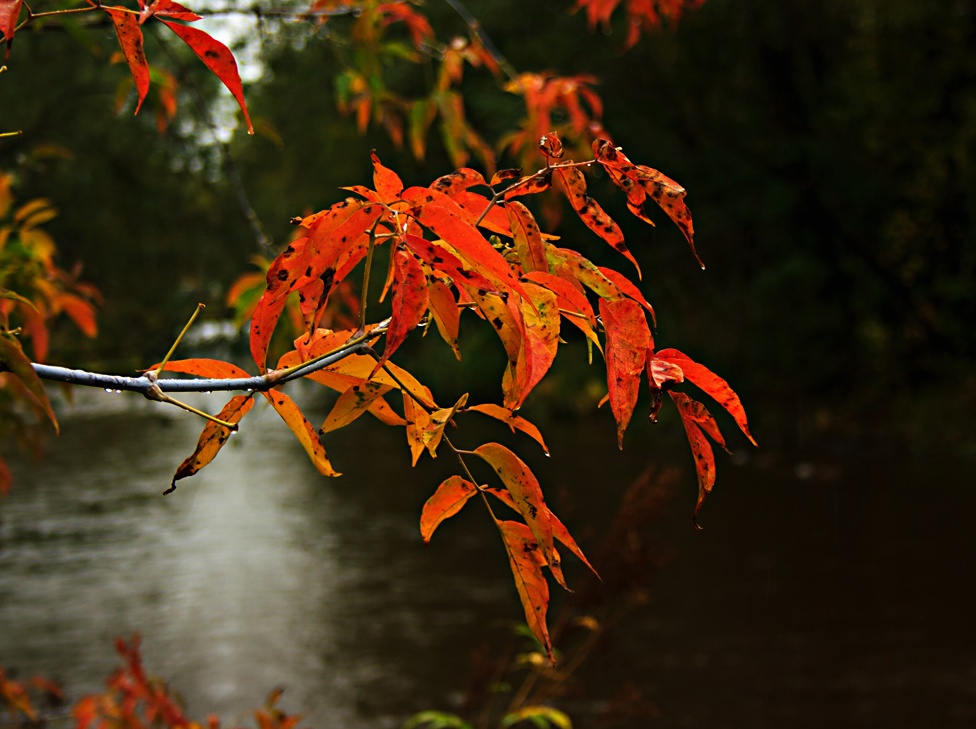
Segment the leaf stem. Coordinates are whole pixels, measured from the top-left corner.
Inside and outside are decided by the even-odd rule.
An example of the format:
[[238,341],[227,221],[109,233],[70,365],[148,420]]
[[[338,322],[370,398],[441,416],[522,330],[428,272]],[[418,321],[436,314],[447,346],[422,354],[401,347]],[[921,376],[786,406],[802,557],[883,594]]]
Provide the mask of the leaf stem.
[[378,218],[369,231],[369,240],[364,271],[361,293],[360,330],[365,332],[365,326],[368,297],[368,289],[373,256],[376,242],[376,229],[379,222]]
[[[206,306],[202,303],[198,303],[197,309],[193,313],[164,358],[157,367],[152,370],[151,378],[155,379],[164,368],[175,351],[181,340],[188,330],[200,312]],[[146,376],[151,376],[147,371]]]

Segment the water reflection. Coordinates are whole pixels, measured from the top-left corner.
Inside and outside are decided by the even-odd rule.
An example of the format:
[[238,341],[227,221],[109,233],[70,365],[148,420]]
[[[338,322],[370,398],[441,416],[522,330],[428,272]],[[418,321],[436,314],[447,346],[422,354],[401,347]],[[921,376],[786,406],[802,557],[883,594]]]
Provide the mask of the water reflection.
[[[0,663],[62,679],[73,696],[96,689],[117,663],[112,638],[142,632],[147,665],[185,695],[194,718],[214,710],[226,720],[239,720],[275,686],[286,685],[285,709],[306,712],[309,727],[392,727],[417,709],[452,709],[451,697],[465,685],[469,654],[493,620],[520,615],[505,561],[490,525],[476,509],[445,523],[429,548],[418,539],[417,518],[424,499],[453,464],[442,458],[412,472],[400,430],[365,426],[336,435],[326,444],[342,479],[322,479],[272,412],[255,412],[217,460],[167,498],[160,496],[177,465],[193,448],[201,423],[134,397],[117,396],[112,407],[84,408],[63,420],[62,435],[39,464],[15,460],[16,489],[0,505]],[[659,727],[970,727],[976,725],[976,632],[971,626],[976,593],[969,583],[976,552],[967,522],[976,502],[965,468],[897,461],[864,463],[848,459],[793,459],[765,452],[737,467],[721,458],[719,484],[703,515],[704,533],[689,526],[694,495],[689,476],[663,532],[677,556],[659,577],[651,606],[633,616],[597,654],[586,679],[594,698],[606,698],[629,679],[662,708]],[[526,439],[520,447],[552,493],[568,485],[577,508],[566,520],[586,547],[586,524],[605,522],[622,490],[650,459],[687,458],[686,446],[663,441],[655,456],[640,448],[647,434],[628,434],[628,450],[617,452],[612,424],[546,427],[554,459],[543,459]],[[588,727],[587,704],[575,703],[577,726]]]

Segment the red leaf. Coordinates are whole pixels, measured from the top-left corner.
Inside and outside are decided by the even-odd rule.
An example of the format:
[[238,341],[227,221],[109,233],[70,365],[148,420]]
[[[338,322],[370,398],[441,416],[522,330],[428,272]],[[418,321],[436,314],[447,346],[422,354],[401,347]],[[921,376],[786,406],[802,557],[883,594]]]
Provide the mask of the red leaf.
[[[468,222],[464,213],[451,199],[428,190],[421,190],[420,194],[425,196],[419,201],[419,222],[431,230],[448,244],[475,269],[504,286],[506,290],[513,289],[520,295],[525,295],[509,265],[498,251],[494,249],[475,226]],[[412,188],[404,193],[404,199],[408,199],[408,193],[413,193],[418,188]]]
[[[173,478],[170,488],[167,493],[175,490],[177,481],[193,475],[211,462],[232,434],[231,429],[208,420],[199,438],[194,452],[182,462]],[[228,423],[237,424],[250,410],[254,405],[253,395],[237,395],[232,398],[222,409],[216,417]]]
[[12,476],[4,460],[0,457],[0,497],[6,496],[9,492],[12,481]]
[[340,395],[318,432],[322,434],[344,427],[358,418],[362,413],[367,411],[372,404],[392,389],[392,386],[369,381],[352,385]]
[[516,250],[523,269],[526,273],[539,272],[548,273],[549,267],[540,228],[528,208],[518,201],[510,201],[506,206],[509,221]]
[[538,481],[526,464],[507,448],[497,443],[489,443],[476,448],[474,453],[491,465],[511,495],[533,536],[541,548],[543,557],[560,585],[567,588],[562,572],[559,558],[554,549],[553,534],[549,509],[546,505]]
[[473,484],[459,476],[454,475],[442,482],[433,495],[424,505],[420,521],[420,530],[425,543],[429,543],[432,535],[441,522],[459,512],[470,497],[477,493],[477,487]]
[[390,322],[386,337],[384,353],[381,360],[377,363],[374,372],[382,367],[382,365],[404,341],[409,333],[417,327],[428,307],[429,300],[425,276],[419,263],[411,253],[402,249],[395,252],[394,293]]
[[[195,375],[207,378],[226,379],[247,378],[252,376],[238,366],[223,361],[204,358],[168,361],[163,369],[165,371],[176,372]],[[147,369],[153,370],[158,364]]]
[[549,599],[548,586],[541,569],[546,562],[536,541],[526,525],[511,521],[500,521],[498,525],[509,560],[516,586],[524,611],[529,628],[544,647],[551,663],[553,660],[552,647],[546,624],[546,616]]
[[697,516],[707,496],[711,491],[715,483],[716,475],[714,455],[710,445],[699,427],[699,414],[689,406],[693,403],[699,405],[682,393],[669,392],[670,396],[677,406],[682,419],[695,461],[699,487],[699,493],[693,517],[696,528],[700,528],[697,524]]
[[690,381],[716,400],[719,404],[731,414],[742,431],[753,444],[758,445],[749,432],[746,415],[740,400],[725,380],[721,378],[702,365],[695,362],[679,351],[674,349],[666,349],[658,352],[654,355],[655,359],[668,361],[677,365],[681,368],[685,378]]
[[259,299],[251,318],[249,345],[252,356],[261,373],[266,371],[267,352],[274,330],[288,299],[283,296],[274,301],[269,301],[269,295],[266,291]]
[[[564,278],[547,273],[539,272],[529,273],[525,278],[541,285],[556,294],[558,304],[563,315],[568,320],[578,327],[602,352],[602,346],[595,332],[596,320],[592,307],[584,294]],[[574,311],[577,315],[571,315]]]
[[6,49],[4,60],[9,59],[10,50],[18,21],[22,5],[22,0],[0,0],[0,30],[6,40]]
[[625,244],[623,235],[616,223],[605,213],[600,205],[592,198],[586,194],[586,183],[582,172],[578,168],[556,167],[555,169],[572,206],[586,226],[602,238],[616,250],[633,263],[637,269],[639,278],[641,275],[640,268],[635,259]]
[[507,424],[513,432],[517,429],[527,434],[541,445],[546,455],[550,455],[548,449],[538,428],[526,419],[516,415],[511,411],[503,407],[493,404],[480,404],[469,407],[465,410],[480,412]]
[[403,183],[396,173],[382,165],[374,149],[371,153],[371,158],[374,169],[374,185],[381,200],[385,203],[389,203],[399,198],[404,189]]
[[622,449],[623,436],[632,416],[637,399],[641,375],[644,369],[646,354],[651,338],[644,314],[639,304],[629,299],[607,302],[601,299],[600,310],[606,335],[606,346],[605,351],[610,404],[617,423],[618,445]]
[[244,99],[242,85],[235,59],[227,47],[204,32],[191,27],[158,18],[183,40],[200,59],[221,81],[230,91],[242,109],[247,125],[249,135],[254,133],[253,128]]
[[59,426],[43,385],[33,368],[30,361],[24,353],[19,341],[10,335],[0,331],[0,360],[23,384],[31,395],[41,407],[54,426],[56,431],[59,432]]
[[645,298],[639,289],[628,279],[623,275],[618,272],[608,268],[602,267],[598,267],[598,271],[607,279],[616,286],[619,291],[625,295],[639,302],[650,314],[656,326],[656,317],[653,308]]
[[613,181],[628,194],[628,206],[634,214],[647,222],[651,222],[642,209],[646,196],[650,196],[668,215],[683,233],[701,267],[705,267],[696,251],[693,240],[694,232],[691,214],[684,202],[686,191],[673,180],[654,169],[643,165],[635,165],[619,150],[606,140],[598,139],[593,141],[593,151],[597,159],[607,171]]
[[292,399],[280,391],[273,389],[263,394],[296,436],[318,471],[323,475],[336,477],[342,475],[334,470],[323,446],[311,423],[306,419]]
[[512,237],[512,232],[505,209],[497,204],[489,206],[490,202],[485,196],[465,190],[454,194],[451,198],[460,208],[471,223],[495,233],[508,237]]
[[405,233],[402,237],[404,244],[417,254],[422,260],[438,271],[445,273],[459,285],[468,284],[486,293],[491,292],[496,292],[500,287],[476,271],[464,268],[462,261],[448,251],[442,246],[417,236]]
[[113,8],[103,7],[104,11],[109,14],[114,26],[119,44],[122,50],[133,77],[138,98],[137,105],[135,112],[137,114],[148,92],[150,84],[150,73],[143,46],[143,35],[136,17],[132,13]]
[[198,15],[181,5],[171,0],[156,0],[149,5],[145,5],[140,1],[142,8],[138,20],[140,26],[149,18],[155,15],[192,22],[202,19],[202,16]]

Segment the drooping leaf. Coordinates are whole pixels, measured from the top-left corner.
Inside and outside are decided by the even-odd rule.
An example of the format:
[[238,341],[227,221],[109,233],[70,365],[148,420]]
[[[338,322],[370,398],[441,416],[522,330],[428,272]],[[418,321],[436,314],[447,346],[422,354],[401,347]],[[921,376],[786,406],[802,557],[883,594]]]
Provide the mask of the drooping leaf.
[[[550,510],[549,516],[553,531],[553,536],[574,554],[599,578],[599,574],[589,562],[561,520]],[[492,487],[484,487],[484,490],[491,494],[515,511],[520,511],[509,491]]]
[[657,352],[654,356],[656,360],[664,360],[678,365],[681,369],[685,378],[697,386],[717,401],[722,407],[728,411],[743,432],[753,445],[758,445],[749,432],[746,414],[739,398],[726,381],[702,365],[692,360],[686,355],[676,349],[665,349]]
[[521,176],[521,170],[516,168],[510,168],[497,171],[492,177],[489,184],[493,187],[501,182],[505,182],[517,179]]
[[344,427],[355,420],[362,414],[367,411],[374,402],[392,389],[392,385],[386,385],[374,382],[362,382],[351,386],[340,395],[319,431],[322,434]]
[[633,263],[637,269],[639,278],[641,275],[640,268],[624,241],[624,237],[619,227],[593,198],[586,194],[586,181],[581,171],[574,167],[555,167],[556,173],[572,206],[586,226],[602,238],[616,250]]
[[0,0],[0,29],[6,41],[5,61],[9,59],[10,51],[17,24],[22,6],[22,0]]
[[523,269],[526,273],[539,272],[550,272],[540,228],[528,208],[518,201],[512,200],[506,206],[507,212],[516,250]]
[[693,239],[694,232],[691,214],[684,202],[686,191],[672,179],[649,167],[632,163],[623,152],[604,139],[596,139],[593,143],[593,152],[599,162],[606,170],[613,181],[627,194],[629,207],[633,213],[646,222],[651,222],[642,209],[646,197],[650,196],[668,215],[683,233],[700,265],[704,270],[704,265],[696,251]]
[[570,249],[560,248],[550,245],[547,249],[547,256],[550,266],[550,270],[553,274],[567,279],[571,283],[575,281],[589,289],[603,299],[609,301],[614,301],[625,297],[625,295],[614,282],[609,279],[596,265],[577,252]]
[[711,446],[700,428],[698,413],[691,410],[691,404],[695,402],[682,393],[669,392],[670,397],[678,408],[689,442],[695,462],[699,488],[699,493],[693,517],[694,524],[698,529],[697,517],[706,498],[714,486],[716,475],[714,455]]
[[427,309],[429,300],[425,276],[419,262],[410,252],[401,249],[395,252],[394,288],[393,307],[382,358],[376,365],[377,371],[418,325]]
[[406,431],[408,446],[411,452],[412,466],[416,466],[420,456],[426,447],[425,433],[431,423],[429,412],[415,401],[410,394],[404,391],[403,396],[404,417],[407,422]]
[[644,369],[646,353],[649,346],[651,337],[641,306],[630,298],[611,302],[600,299],[599,305],[606,336],[605,352],[610,405],[617,423],[618,445],[622,450],[623,435],[632,416],[637,399],[640,381]]
[[549,599],[548,585],[541,569],[547,562],[539,546],[532,533],[526,525],[511,521],[500,521],[498,525],[509,560],[516,586],[524,611],[529,628],[544,647],[551,663],[553,660],[552,647],[546,623],[546,616]]
[[374,169],[373,175],[375,188],[382,202],[389,203],[399,198],[404,189],[403,183],[397,174],[390,169],[382,165],[374,149],[371,153],[371,158]]
[[425,446],[428,450],[432,458],[436,458],[436,452],[442,439],[445,427],[452,419],[458,410],[463,408],[466,404],[468,399],[468,394],[466,393],[450,408],[444,408],[436,410],[430,414],[430,422],[424,429],[422,437]]
[[511,495],[519,511],[525,520],[535,540],[540,546],[543,558],[560,585],[567,589],[562,572],[559,558],[554,549],[552,527],[549,509],[546,505],[538,481],[526,464],[507,448],[497,443],[489,443],[476,448],[474,453],[491,465]]
[[446,343],[450,346],[456,357],[460,362],[461,356],[458,343],[459,323],[459,310],[453,294],[447,285],[433,277],[427,281],[430,311],[439,333]]
[[11,335],[0,331],[0,362],[17,377],[40,406],[53,424],[57,433],[59,431],[59,426],[44,387],[23,350],[19,341]]
[[493,404],[479,404],[467,407],[466,410],[479,412],[509,425],[513,433],[518,430],[528,435],[541,445],[546,455],[550,455],[541,433],[536,426],[524,418],[503,407]]
[[191,48],[200,59],[220,80],[228,89],[237,101],[244,115],[249,134],[253,134],[254,130],[248,112],[244,98],[242,85],[235,58],[227,47],[204,32],[194,28],[158,18],[166,25]]
[[278,390],[273,389],[262,394],[266,397],[282,419],[293,432],[305,450],[316,469],[325,476],[337,477],[342,474],[335,471],[314,428],[291,398]]
[[251,318],[249,345],[252,356],[260,372],[264,373],[266,369],[267,352],[274,330],[287,302],[286,297],[281,297],[272,302],[266,291],[259,299]]
[[530,296],[521,309],[524,325],[524,335],[515,367],[511,393],[514,409],[520,408],[527,396],[549,370],[556,356],[559,341],[560,317],[556,295],[547,289],[527,282],[523,287]]
[[136,16],[131,13],[116,8],[102,7],[104,11],[110,15],[116,33],[118,41],[131,72],[137,93],[137,103],[135,113],[137,114],[148,92],[150,84],[150,72],[143,46],[143,35]]
[[[208,420],[199,438],[194,452],[181,463],[174,476],[168,493],[175,490],[177,481],[193,475],[211,462],[232,434],[231,429]],[[216,418],[235,425],[248,413],[253,406],[254,402],[252,395],[237,395],[232,398],[221,410]]]

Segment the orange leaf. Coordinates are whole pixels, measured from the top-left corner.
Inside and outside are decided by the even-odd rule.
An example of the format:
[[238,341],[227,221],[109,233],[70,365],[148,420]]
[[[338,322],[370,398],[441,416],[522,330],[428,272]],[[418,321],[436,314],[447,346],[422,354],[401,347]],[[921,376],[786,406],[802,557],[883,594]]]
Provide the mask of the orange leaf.
[[[166,493],[175,490],[177,481],[193,475],[211,462],[232,434],[231,429],[208,420],[199,438],[194,452],[184,460],[175,473],[170,487]],[[237,395],[232,398],[222,409],[216,418],[232,424],[238,423],[253,407],[254,401],[252,395]]]
[[412,466],[415,466],[426,446],[424,435],[427,428],[431,423],[429,412],[418,404],[410,394],[403,392],[404,416],[407,422],[406,429],[406,435],[412,458]]
[[507,212],[516,250],[522,267],[527,274],[536,271],[548,273],[549,267],[545,251],[545,247],[539,226],[527,207],[518,201],[510,201],[506,206]]
[[541,568],[546,562],[532,533],[526,525],[511,521],[500,521],[498,525],[509,560],[516,586],[524,611],[529,628],[544,647],[551,663],[554,662],[551,643],[546,624],[546,615],[549,599],[548,585],[542,572]]
[[138,22],[141,26],[149,18],[155,15],[164,16],[171,18],[193,22],[202,18],[183,6],[171,0],[156,0],[148,5],[144,5],[143,0],[140,0],[141,11],[139,15]]
[[517,179],[521,176],[521,170],[516,168],[510,168],[497,171],[492,177],[489,185],[493,187],[499,183]]
[[427,281],[430,311],[440,335],[451,348],[457,359],[461,361],[461,355],[458,344],[459,322],[459,309],[454,296],[447,285],[439,280],[432,278]]
[[548,371],[557,353],[560,325],[560,316],[556,295],[543,287],[527,283],[524,287],[530,297],[522,308],[522,315],[524,323],[524,335],[515,368],[511,398],[514,403],[513,410],[520,408],[529,393]]
[[292,399],[280,391],[273,389],[263,394],[296,436],[318,471],[323,475],[336,477],[342,474],[334,470],[323,446],[311,423],[306,419]]
[[690,381],[716,400],[719,404],[731,414],[742,431],[753,444],[758,445],[749,432],[746,415],[740,400],[725,380],[718,376],[702,365],[695,362],[679,351],[674,349],[666,349],[658,352],[654,355],[654,359],[667,361],[677,365],[681,368],[685,378]]
[[420,521],[420,530],[425,543],[429,543],[432,535],[441,522],[459,512],[470,497],[477,493],[477,487],[473,484],[459,476],[454,475],[442,482],[433,495],[424,505]]
[[220,80],[230,91],[242,109],[247,125],[249,135],[254,132],[243,95],[242,85],[235,59],[227,47],[204,32],[188,26],[158,18],[188,45],[200,59]]
[[388,168],[382,165],[374,149],[371,153],[371,158],[374,169],[373,177],[376,190],[382,202],[389,203],[399,198],[404,189],[403,183],[398,175]]
[[586,193],[586,180],[578,168],[556,167],[555,169],[570,202],[584,224],[634,264],[637,269],[639,278],[641,274],[639,265],[625,244],[623,235],[616,223],[609,217],[598,203]]
[[373,404],[376,399],[381,397],[393,388],[389,385],[385,385],[374,382],[364,382],[352,385],[340,395],[319,431],[322,434],[344,427],[355,420]]
[[57,303],[87,337],[95,337],[97,333],[97,325],[95,319],[94,307],[86,300],[73,294],[62,293],[57,296]]
[[30,361],[23,351],[19,341],[11,335],[0,332],[0,360],[23,384],[31,395],[41,407],[54,426],[56,431],[59,432],[59,426],[42,383],[33,368]]
[[[195,375],[208,378],[226,379],[247,378],[251,376],[244,370],[233,364],[218,360],[203,358],[168,361],[162,371],[176,372]],[[147,369],[153,370],[158,364]]]
[[607,302],[601,299],[599,304],[606,336],[606,347],[605,351],[610,404],[617,424],[618,444],[622,450],[623,435],[632,416],[637,399],[641,375],[644,369],[646,354],[651,338],[644,314],[639,304],[629,299]]
[[551,170],[542,175],[532,175],[522,179],[515,183],[505,190],[503,198],[507,201],[514,197],[523,195],[540,193],[550,189],[552,182],[552,173]]
[[474,453],[491,465],[511,495],[536,541],[540,545],[543,557],[560,585],[567,588],[562,572],[558,555],[554,549],[552,528],[549,510],[546,506],[538,481],[526,464],[507,448],[497,443],[489,443],[476,448]]
[[374,372],[380,368],[413,330],[417,327],[428,307],[429,299],[425,276],[419,263],[413,255],[402,249],[395,252],[394,293],[391,317],[382,358],[375,366]]
[[436,410],[430,414],[430,421],[428,425],[424,427],[422,435],[423,443],[430,453],[431,457],[436,458],[436,452],[442,439],[444,430],[448,422],[450,422],[458,410],[464,407],[467,403],[468,395],[464,394],[451,408],[444,408]]
[[9,59],[10,51],[22,5],[22,0],[0,0],[0,29],[6,41],[6,49],[4,60]]
[[546,455],[550,456],[549,451],[538,428],[526,419],[516,415],[511,411],[503,407],[493,404],[478,404],[466,408],[466,410],[480,412],[507,424],[513,432],[517,429],[527,434],[541,445]]
[[272,302],[269,295],[266,291],[258,301],[251,318],[249,345],[252,356],[261,373],[265,373],[266,367],[267,351],[275,328],[287,301],[287,297],[281,297]]
[[141,105],[147,94],[150,84],[150,72],[143,46],[143,35],[136,16],[131,13],[119,9],[104,7],[102,9],[109,14],[114,26],[119,44],[122,50],[133,77],[137,93],[138,100],[135,112],[137,114]]
[[461,168],[439,178],[430,185],[430,189],[437,191],[448,196],[453,196],[462,191],[472,186],[488,186],[480,172],[469,168]]
[[[565,526],[550,509],[549,516],[553,529],[554,538],[568,548],[600,579],[599,575],[595,569],[589,562]],[[512,509],[518,512],[518,508],[510,493],[506,490],[490,487],[484,487],[485,491],[489,492]]]
[[697,524],[697,516],[707,496],[711,491],[715,483],[716,473],[714,455],[711,447],[700,428],[700,418],[697,409],[692,409],[692,404],[700,405],[682,393],[668,392],[670,396],[677,406],[682,419],[695,461],[699,487],[699,492],[693,518],[696,528],[700,528]]
[[489,199],[482,195],[465,190],[454,194],[451,198],[461,209],[471,223],[491,231],[509,237],[513,236],[505,208],[496,204],[491,206]]
[[[566,319],[576,326],[603,352],[602,346],[596,334],[596,319],[592,307],[584,294],[564,278],[551,274],[537,271],[527,274],[524,278],[545,287],[556,295],[557,303]],[[578,317],[570,314],[575,311]]]

